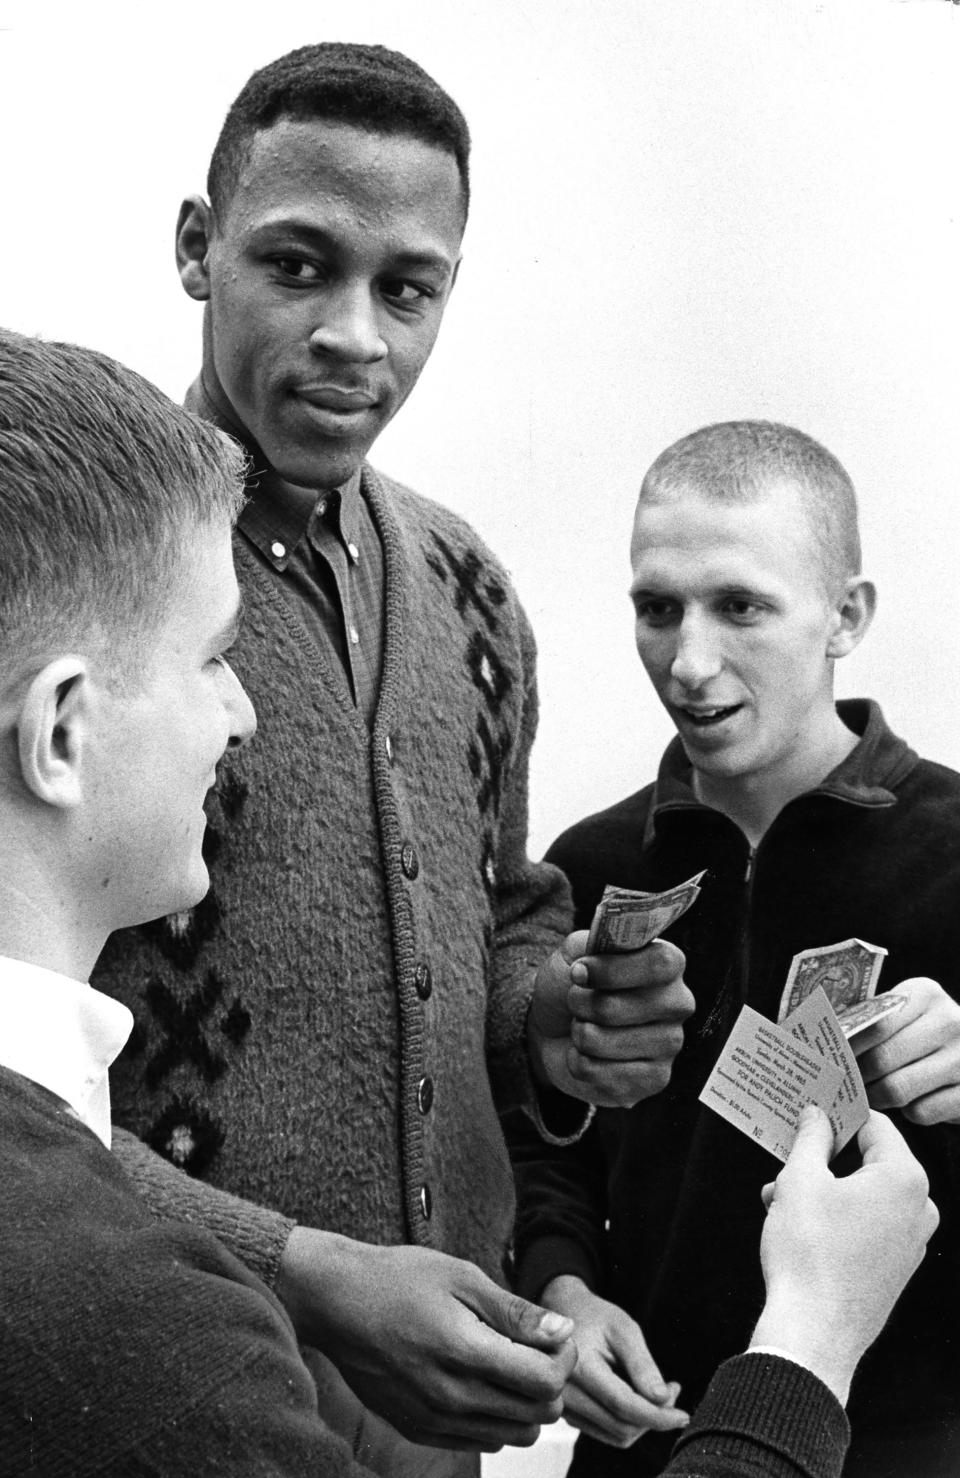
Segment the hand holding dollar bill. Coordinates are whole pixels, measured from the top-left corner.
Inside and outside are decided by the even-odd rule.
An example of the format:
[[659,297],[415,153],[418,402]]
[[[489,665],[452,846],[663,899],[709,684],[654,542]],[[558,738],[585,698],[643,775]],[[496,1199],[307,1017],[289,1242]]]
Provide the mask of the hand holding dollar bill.
[[594,914],[587,942],[587,954],[626,953],[641,949],[651,942],[680,917],[693,903],[700,894],[699,884],[704,875],[702,871],[685,882],[660,893],[645,892],[608,885]]
[[904,997],[889,992],[876,999],[875,993],[886,950],[853,937],[833,945],[813,948],[800,952],[793,957],[781,999],[777,1019],[782,1024],[818,986],[823,989],[848,1039],[876,1021],[903,1008]]
[[867,1091],[848,1040],[876,1021],[905,1007],[906,998],[892,992],[876,997],[876,989],[886,950],[854,938],[836,944],[804,950],[793,957],[781,999],[776,1025],[745,1005],[699,1099],[779,1158],[786,1159],[795,1136],[800,1113],[807,1102],[817,1103],[829,1116],[834,1133],[834,1151],[841,1149],[865,1122],[868,1115]]

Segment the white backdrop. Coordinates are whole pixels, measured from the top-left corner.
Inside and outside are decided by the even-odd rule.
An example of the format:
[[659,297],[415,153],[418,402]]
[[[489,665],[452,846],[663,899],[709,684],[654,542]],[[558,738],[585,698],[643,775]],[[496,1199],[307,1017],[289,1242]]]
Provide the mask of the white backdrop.
[[670,730],[638,667],[625,591],[632,502],[644,468],[668,441],[709,420],[758,415],[793,422],[821,439],[846,463],[861,493],[867,562],[881,589],[880,617],[864,649],[839,668],[840,692],[879,696],[894,724],[925,753],[960,767],[953,687],[960,669],[960,585],[957,581],[960,347],[958,271],[960,7],[944,0],[375,0],[249,7],[215,0],[193,6],[0,3],[0,323],[102,347],[180,395],[199,364],[200,310],[179,292],[171,240],[180,196],[203,188],[207,159],[228,104],[251,70],[293,46],[320,39],[382,40],[421,61],[460,101],[475,134],[474,199],[463,270],[436,353],[410,403],[377,445],[375,462],[470,517],[512,570],[539,636],[542,716],[533,780],[531,848],[538,853],[561,827],[647,781]]

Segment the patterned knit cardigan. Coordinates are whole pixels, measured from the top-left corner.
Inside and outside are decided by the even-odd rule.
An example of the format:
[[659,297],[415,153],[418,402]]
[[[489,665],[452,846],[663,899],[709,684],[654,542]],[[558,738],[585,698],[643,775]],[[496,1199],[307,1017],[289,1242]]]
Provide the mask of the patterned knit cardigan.
[[197,910],[113,937],[94,976],[97,986],[129,1004],[138,1025],[113,1074],[114,1118],[169,1161],[254,1205],[242,1206],[179,1173],[121,1133],[116,1149],[156,1210],[206,1223],[270,1281],[292,1220],[378,1243],[410,1241],[467,1257],[499,1277],[512,1224],[514,1189],[497,1113],[521,1103],[536,1109],[522,1040],[534,968],[569,928],[568,890],[560,872],[526,857],[528,755],[536,724],[533,638],[505,573],[470,528],[454,514],[364,468],[363,487],[382,539],[385,559],[385,645],[379,706],[369,729],[278,589],[238,535],[236,557],[245,603],[244,631],[230,658],[258,709],[259,733],[243,751],[224,761],[205,843],[214,884]]

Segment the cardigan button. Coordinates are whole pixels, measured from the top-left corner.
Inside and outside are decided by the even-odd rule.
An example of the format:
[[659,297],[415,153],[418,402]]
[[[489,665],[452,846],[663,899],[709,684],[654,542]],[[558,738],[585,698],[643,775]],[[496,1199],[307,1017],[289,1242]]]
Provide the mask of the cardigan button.
[[418,876],[420,869],[420,864],[417,852],[413,844],[408,841],[403,843],[401,850],[401,868],[406,878],[412,881]]
[[393,760],[393,748],[391,735],[387,734],[384,743],[385,750],[388,762],[392,764]]
[[427,1184],[422,1184],[420,1192],[420,1206],[422,1215],[425,1221],[429,1221],[432,1213],[432,1199],[430,1189]]
[[432,995],[432,974],[429,964],[421,961],[416,967],[414,975],[415,988],[421,1000],[426,1001]]
[[418,1109],[422,1116],[428,1114],[433,1104],[434,1098],[434,1082],[429,1075],[423,1077],[418,1084],[417,1097]]

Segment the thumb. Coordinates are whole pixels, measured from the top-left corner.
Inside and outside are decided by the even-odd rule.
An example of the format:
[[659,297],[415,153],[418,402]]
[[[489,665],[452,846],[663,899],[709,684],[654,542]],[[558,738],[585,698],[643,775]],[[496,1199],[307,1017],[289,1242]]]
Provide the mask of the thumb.
[[801,1113],[798,1131],[784,1168],[804,1173],[826,1168],[832,1155],[834,1138],[829,1118],[816,1104],[806,1104]]
[[482,1300],[477,1310],[480,1316],[491,1328],[513,1342],[551,1351],[570,1338],[574,1329],[573,1320],[529,1302],[517,1295],[510,1294],[491,1283],[488,1297]]

